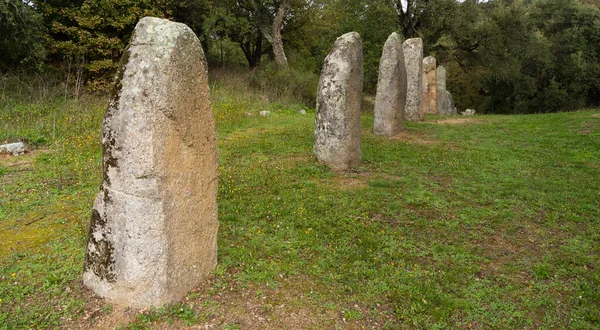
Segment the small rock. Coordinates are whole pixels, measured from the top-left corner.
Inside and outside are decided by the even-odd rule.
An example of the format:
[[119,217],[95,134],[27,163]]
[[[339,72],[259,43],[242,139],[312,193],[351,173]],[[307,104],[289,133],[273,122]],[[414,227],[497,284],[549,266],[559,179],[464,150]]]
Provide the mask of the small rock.
[[23,154],[25,151],[25,146],[23,142],[19,142],[15,143],[11,143],[2,145],[0,145],[0,153],[8,153],[12,154],[16,156]]
[[467,109],[461,114],[464,116],[471,116],[475,115],[475,110],[473,109]]
[[267,117],[270,116],[270,111],[260,111],[259,115],[263,117]]
[[302,109],[297,112],[302,115],[306,115],[306,110]]

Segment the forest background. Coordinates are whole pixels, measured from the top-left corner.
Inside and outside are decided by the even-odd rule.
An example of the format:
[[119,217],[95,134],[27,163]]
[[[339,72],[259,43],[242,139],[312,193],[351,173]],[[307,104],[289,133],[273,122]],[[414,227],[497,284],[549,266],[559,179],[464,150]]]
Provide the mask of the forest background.
[[[458,109],[473,108],[485,113],[540,113],[565,111],[600,105],[600,0],[493,0],[485,2],[446,0],[155,0],[0,0],[0,69],[5,83],[11,77],[65,85],[76,96],[83,92],[105,92],[110,84],[120,57],[138,20],[147,15],[163,17],[185,23],[194,30],[202,42],[210,67],[249,71],[251,85],[275,96],[288,95],[310,106],[314,105],[318,75],[323,61],[336,37],[351,30],[359,32],[364,42],[365,92],[374,94],[382,45],[391,32],[398,31],[406,38],[421,37],[424,42],[424,54],[434,56],[448,71],[448,89],[453,93]],[[283,44],[284,53],[274,56]]]

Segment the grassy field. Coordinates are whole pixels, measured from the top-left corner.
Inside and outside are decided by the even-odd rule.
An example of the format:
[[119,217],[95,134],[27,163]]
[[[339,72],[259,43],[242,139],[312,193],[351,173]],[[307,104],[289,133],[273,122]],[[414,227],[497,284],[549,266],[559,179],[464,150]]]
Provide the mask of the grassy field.
[[[599,329],[600,323],[600,110],[591,109],[568,113],[520,116],[428,117],[424,123],[407,123],[406,132],[390,139],[372,135],[373,114],[368,111],[363,112],[362,166],[353,172],[335,172],[317,163],[312,155],[314,108],[304,116],[297,112],[302,106],[289,102],[275,103],[242,88],[223,84],[228,79],[214,79],[211,83],[220,157],[219,186],[219,266],[210,279],[179,304],[148,310],[121,309],[96,298],[80,284],[90,207],[101,182],[100,128],[107,97],[92,97],[76,100],[28,97],[26,93],[4,91],[0,100],[0,141],[26,140],[34,150],[21,157],[0,156],[0,329],[45,328],[169,329],[175,328],[258,329],[360,329],[467,328],[471,329],[546,328]],[[257,117],[259,110],[271,110],[271,117]]]

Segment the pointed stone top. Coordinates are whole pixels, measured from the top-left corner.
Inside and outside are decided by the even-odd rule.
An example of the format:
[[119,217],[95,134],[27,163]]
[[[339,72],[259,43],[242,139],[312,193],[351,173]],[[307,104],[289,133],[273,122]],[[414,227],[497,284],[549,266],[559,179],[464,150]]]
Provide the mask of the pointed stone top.
[[423,47],[423,42],[421,38],[411,38],[406,40],[405,40],[403,44],[404,47]]
[[396,32],[392,32],[388,38],[386,42],[386,44],[389,42],[398,42],[402,43],[404,41],[402,36]]
[[183,34],[185,39],[189,38],[196,37],[192,30],[186,24],[173,22],[168,20],[154,17],[144,17],[137,23],[131,41],[131,46],[144,45],[148,45],[173,47],[177,38]]
[[423,59],[423,68],[424,72],[428,72],[436,69],[436,60],[435,58],[431,56],[428,56]]
[[363,44],[360,36],[359,33],[355,32],[350,32],[345,34],[344,34],[337,38],[335,42],[334,47],[335,48],[343,46],[347,44],[359,43]]

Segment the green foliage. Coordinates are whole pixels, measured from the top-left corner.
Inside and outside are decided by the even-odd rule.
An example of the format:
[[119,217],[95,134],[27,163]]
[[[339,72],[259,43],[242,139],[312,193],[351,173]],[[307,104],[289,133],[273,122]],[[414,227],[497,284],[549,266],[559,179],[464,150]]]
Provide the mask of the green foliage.
[[[426,45],[438,58],[438,62],[449,67],[449,89],[454,93],[457,105],[462,108],[471,107],[480,108],[487,113],[541,113],[575,109],[588,105],[598,105],[598,58],[598,31],[600,12],[597,6],[585,5],[576,0],[544,1],[496,1],[480,4],[470,1],[443,7],[444,0],[438,0],[431,4],[451,10],[438,12],[438,23],[428,21],[430,29],[425,29]],[[457,19],[448,20],[448,15]]]
[[139,19],[145,16],[164,16],[164,11],[156,5],[154,1],[144,0],[118,0],[112,1],[92,0],[84,1],[34,1],[35,5],[42,14],[48,28],[48,49],[57,61],[66,59],[67,65],[75,65],[79,74],[85,76],[93,89],[105,90],[111,82],[119,60],[135,26]]
[[[361,35],[364,48],[364,90],[371,94],[375,92],[382,46],[391,32],[401,30],[409,37],[415,35],[424,39],[424,54],[435,56],[438,64],[447,67],[449,88],[459,108],[476,108],[479,112],[512,114],[555,112],[600,104],[600,6],[596,0],[496,0],[492,1],[412,0],[407,13],[402,7],[402,1],[376,0],[290,0],[282,28],[283,45],[293,72],[274,75],[272,83],[262,79],[264,72],[274,72],[269,67],[256,74],[255,85],[264,90],[275,90],[274,95],[290,95],[305,103],[309,100],[305,72],[319,73],[324,59],[336,38],[345,33],[355,31]],[[85,80],[92,89],[104,89],[111,80],[118,60],[137,21],[144,15],[164,16],[187,24],[198,34],[211,67],[239,67],[247,64],[253,70],[268,57],[273,57],[270,41],[274,16],[282,0],[251,1],[215,0],[124,0],[106,1],[100,0],[34,1],[29,4],[17,0],[1,0],[0,17],[4,23],[0,27],[0,70],[38,68],[43,64],[47,47],[50,63],[63,67],[69,88],[75,80],[76,95]],[[291,75],[293,91],[276,90],[285,75]]]
[[316,95],[318,82],[318,76],[314,74],[305,72],[295,69],[283,70],[279,69],[275,63],[270,63],[254,72],[250,82],[251,86],[261,91],[263,95],[267,96],[272,100],[294,100],[302,103],[310,107],[314,107],[316,99]]
[[217,1],[212,1],[210,13],[204,23],[204,28],[207,32],[207,36],[216,37],[220,39],[227,38],[239,44],[246,58],[250,68],[254,68],[259,65],[263,54],[267,54],[271,49],[266,37],[270,30],[276,8],[277,1],[248,1],[219,0]]
[[46,53],[44,45],[44,29],[41,15],[33,8],[20,0],[0,0],[0,72],[4,72],[10,69],[20,68],[31,69],[39,69],[45,59]]
[[378,74],[379,63],[382,52],[383,45],[391,33],[398,30],[396,23],[396,16],[389,1],[378,0],[376,1],[366,1],[340,1],[336,3],[343,15],[338,27],[340,34],[348,32],[355,31],[359,33],[363,41],[364,81],[364,87],[367,92],[375,93]]

